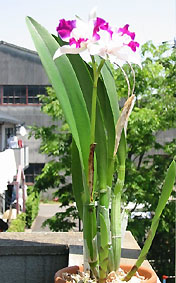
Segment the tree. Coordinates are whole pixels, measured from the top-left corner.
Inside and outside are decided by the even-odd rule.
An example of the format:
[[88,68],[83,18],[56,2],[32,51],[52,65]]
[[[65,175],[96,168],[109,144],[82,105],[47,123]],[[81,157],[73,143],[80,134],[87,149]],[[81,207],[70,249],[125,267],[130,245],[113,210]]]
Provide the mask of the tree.
[[47,96],[43,95],[39,95],[39,98],[42,103],[41,111],[46,114],[52,117],[53,123],[50,127],[44,127],[32,126],[31,129],[30,136],[34,135],[35,139],[41,139],[40,152],[49,156],[52,159],[47,163],[46,163],[40,175],[36,178],[34,187],[37,192],[45,191],[50,188],[58,188],[58,190],[54,193],[53,198],[58,199],[58,204],[62,207],[66,207],[65,211],[57,213],[57,214],[43,223],[43,226],[49,225],[50,229],[53,231],[67,231],[74,227],[76,223],[72,220],[79,217],[78,216],[75,206],[67,207],[74,202],[74,198],[72,193],[71,174],[70,170],[71,166],[70,150],[71,148],[71,135],[69,132],[68,126],[65,121],[63,117],[61,108],[57,99],[55,93],[51,87],[47,87]]
[[[155,48],[151,41],[142,46],[142,68],[134,66],[135,76],[135,92],[137,99],[129,121],[127,138],[128,146],[128,152],[125,187],[125,202],[131,201],[137,204],[145,204],[144,211],[154,211],[157,203],[158,198],[161,192],[162,182],[168,166],[171,161],[176,154],[176,139],[173,139],[166,143],[162,143],[157,137],[159,133],[176,128],[176,121],[175,117],[176,109],[176,67],[174,62],[176,61],[176,53],[175,46],[171,47],[165,43]],[[172,198],[168,204],[161,218],[160,224],[150,252],[148,258],[154,260],[153,264],[160,277],[164,274],[174,275],[174,240],[175,232],[175,191],[173,191]],[[150,219],[130,219],[128,229],[130,229],[142,247],[150,223]],[[120,68],[113,71],[116,79],[117,91],[123,87],[123,91],[117,95],[123,98],[128,92],[127,83]],[[127,73],[131,72],[130,84],[133,85],[133,75],[129,65],[125,65],[123,70]]]

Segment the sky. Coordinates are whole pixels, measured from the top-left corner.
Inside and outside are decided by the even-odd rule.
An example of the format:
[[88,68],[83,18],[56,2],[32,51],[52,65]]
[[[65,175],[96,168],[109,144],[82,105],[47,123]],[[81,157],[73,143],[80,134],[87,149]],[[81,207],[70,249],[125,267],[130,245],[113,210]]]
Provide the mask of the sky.
[[104,18],[107,21],[113,26],[122,27],[128,23],[130,26],[130,31],[134,31],[136,34],[135,40],[142,44],[149,40],[152,40],[154,44],[158,45],[165,41],[173,41],[176,36],[176,0],[85,0],[38,0],[0,0],[0,40],[33,50],[35,50],[33,43],[25,22],[25,17],[30,16],[40,23],[42,25],[51,33],[56,34],[56,27],[59,23],[59,19],[73,20],[76,14],[77,15],[86,21],[88,19],[88,15],[92,8],[97,7],[97,16]]

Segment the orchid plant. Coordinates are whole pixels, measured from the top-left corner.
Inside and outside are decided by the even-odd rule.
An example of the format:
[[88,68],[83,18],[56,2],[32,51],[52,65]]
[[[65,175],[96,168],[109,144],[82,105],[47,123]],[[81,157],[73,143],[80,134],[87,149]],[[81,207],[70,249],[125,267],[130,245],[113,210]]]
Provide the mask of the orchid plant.
[[[128,62],[133,70],[131,63],[140,64],[139,56],[136,56],[136,52],[139,47],[139,43],[135,41],[135,33],[130,31],[128,24],[119,28],[113,27],[105,20],[96,16],[95,10],[89,16],[88,22],[85,22],[78,17],[74,20],[61,19],[56,29],[59,36],[52,35],[32,18],[27,17],[27,24],[44,67],[52,85],[55,90],[72,134],[72,177],[73,189],[80,217],[83,222],[83,231],[85,260],[89,265],[92,275],[100,282],[105,282],[108,272],[119,270],[121,250],[121,198],[125,177],[125,162],[127,150],[126,140],[127,122],[135,101],[134,88],[130,88],[128,77],[124,72],[122,66],[124,62]],[[173,160],[168,170],[162,193],[152,223],[150,232],[140,256],[132,270],[124,279],[128,281],[146,257],[159,222],[159,218],[171,193],[174,184],[176,168]],[[128,84],[128,99],[120,112],[115,84],[110,67],[110,62],[121,68]],[[114,175],[115,171],[119,177],[114,185]],[[116,169],[115,163],[119,164]],[[85,58],[90,63],[86,63]]]

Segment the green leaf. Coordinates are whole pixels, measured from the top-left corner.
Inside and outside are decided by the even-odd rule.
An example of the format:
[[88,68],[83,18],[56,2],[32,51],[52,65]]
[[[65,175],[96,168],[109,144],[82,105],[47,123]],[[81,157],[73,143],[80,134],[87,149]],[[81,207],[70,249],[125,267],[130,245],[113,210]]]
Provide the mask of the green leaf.
[[[108,106],[104,107],[103,112],[101,107],[106,101],[106,105],[108,103],[108,99],[105,87],[103,89],[103,82],[101,81],[98,86],[99,97],[97,102],[96,125],[96,130],[95,137],[97,145],[96,146],[97,171],[99,180],[100,187],[105,188],[107,181],[107,137],[105,133],[106,132],[105,125],[105,121],[104,117],[107,113]],[[67,55],[73,67],[79,81],[86,103],[89,114],[90,117],[91,113],[92,93],[93,87],[93,80],[92,76],[93,76],[92,70],[89,65],[84,62],[82,58],[78,55]],[[102,86],[100,89],[100,83]]]
[[[110,187],[112,183],[108,181],[109,179],[113,179],[109,175],[113,174],[110,167],[111,167],[111,163],[113,163],[113,157],[115,142],[115,126],[113,116],[113,114],[109,99],[104,83],[104,81],[100,80],[98,84],[98,96],[99,106],[101,109],[101,113],[103,121],[105,134],[106,132],[106,140],[105,142],[102,138],[102,147],[103,147],[103,143],[106,144],[107,149],[103,153],[103,148],[100,150],[102,150],[102,158],[107,158],[107,159],[106,163],[102,164],[103,167],[104,165],[104,168],[102,171],[102,174],[106,175],[107,177],[107,182]],[[105,75],[104,80],[108,80]],[[103,137],[103,131],[102,133],[102,137]],[[100,161],[100,166],[101,166],[101,162]]]
[[[107,181],[107,137],[105,132],[108,131],[109,125],[106,124],[107,129],[105,129],[105,125],[106,117],[109,116],[108,111],[112,111],[108,104],[109,102],[105,87],[101,80],[98,85],[98,95],[99,95],[97,103],[96,124],[96,143],[97,143],[96,147],[97,171],[99,179],[99,183],[100,187],[105,189]],[[68,58],[74,70],[78,80],[84,96],[89,114],[89,117],[91,114],[92,93],[93,87],[93,80],[92,76],[93,76],[92,68],[87,64],[83,60],[79,55],[67,55]],[[64,43],[57,37],[54,38],[61,44]],[[100,107],[103,106],[103,109]]]
[[[116,137],[115,129],[116,125],[119,115],[119,109],[117,93],[114,79],[109,65],[106,61],[101,71],[102,79],[104,86],[99,86],[101,87],[101,91],[99,97],[100,102],[102,111],[103,111],[104,121],[107,133],[107,144],[108,166],[108,185],[111,186],[112,184],[112,177],[111,177],[113,173],[113,162],[114,164],[113,158],[115,142],[115,135]],[[100,62],[100,58],[96,57],[97,62]]]
[[[73,139],[72,144],[72,187],[76,202],[80,218],[83,219],[83,209],[84,191],[84,186],[85,184],[83,182],[83,174],[79,156],[79,153],[75,143]],[[84,177],[85,179],[85,176]]]
[[105,215],[104,215],[100,213],[100,223],[101,239],[101,248],[105,249],[107,248],[108,250],[109,237],[109,233],[108,228],[109,224],[105,222],[109,221],[107,220],[109,219],[105,219]]
[[[109,100],[113,115],[114,123],[116,125],[119,115],[119,109],[117,93],[115,83],[112,72],[111,71],[109,63],[106,61],[101,71],[102,76],[105,86]],[[98,57],[96,57],[97,62],[100,62],[100,58]]]
[[37,50],[41,59],[43,65],[51,82],[53,87],[55,90],[60,103],[67,122],[69,126],[79,151],[81,162],[87,173],[87,161],[89,153],[90,135],[90,122],[88,113],[85,101],[78,81],[75,73],[72,66],[67,57],[64,55],[54,61],[53,60],[53,56],[55,52],[59,47],[59,45],[52,35],[49,34],[48,31],[39,24],[33,19],[27,16],[26,20],[27,24]]
[[97,146],[96,147],[97,168],[97,172],[99,180],[99,190],[103,189],[104,190],[106,189],[107,181],[107,168],[108,164],[107,153],[107,140],[106,131],[103,119],[99,101],[97,102],[98,106],[97,108],[96,123],[96,132],[95,134]]
[[100,261],[99,266],[100,264],[100,281],[102,278],[102,280],[106,278],[108,265],[109,244],[109,233],[107,219],[105,219],[105,216],[100,213],[100,234],[101,244],[99,254]]
[[161,196],[160,198],[156,209],[154,218],[156,217],[160,217],[161,214],[168,200],[173,189],[174,184],[176,176],[176,165],[174,160],[173,160],[169,167],[165,180],[162,191]]
[[166,177],[164,183],[160,199],[159,200],[155,213],[155,215],[152,220],[151,228],[150,229],[146,240],[139,256],[135,264],[124,279],[126,281],[130,280],[130,279],[141,265],[146,258],[148,252],[150,248],[157,229],[162,211],[164,209],[173,189],[174,184],[176,176],[176,165],[174,160],[173,160],[168,169]]

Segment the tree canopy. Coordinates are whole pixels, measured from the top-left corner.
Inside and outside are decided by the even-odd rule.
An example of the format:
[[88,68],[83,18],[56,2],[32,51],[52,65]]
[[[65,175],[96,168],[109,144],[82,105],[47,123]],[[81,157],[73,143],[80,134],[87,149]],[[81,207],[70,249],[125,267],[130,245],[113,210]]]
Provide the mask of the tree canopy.
[[[165,44],[155,47],[152,42],[148,42],[142,46],[142,68],[134,66],[135,78],[135,87],[136,103],[129,120],[127,137],[128,149],[128,155],[127,162],[124,200],[128,203],[130,200],[136,204],[144,204],[144,211],[149,211],[152,213],[155,209],[158,198],[161,192],[162,183],[168,167],[171,161],[176,155],[176,83],[176,67],[175,63],[176,59],[176,47]],[[154,260],[155,269],[161,277],[162,274],[174,275],[174,242],[173,240],[175,232],[175,201],[176,193],[174,189],[171,199],[167,205],[161,218],[157,233],[155,237],[151,251],[148,256]],[[149,228],[150,219],[130,219],[128,227],[141,245],[146,236],[148,226]],[[113,69],[114,75],[116,79],[117,90],[119,97],[126,97],[128,92],[127,83],[120,69]],[[130,80],[131,87],[133,84],[133,74],[129,65],[123,67],[127,74],[131,73]],[[160,138],[164,135],[164,139]]]

